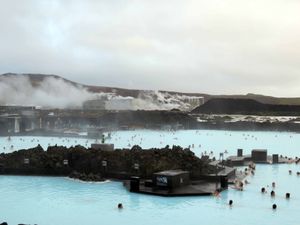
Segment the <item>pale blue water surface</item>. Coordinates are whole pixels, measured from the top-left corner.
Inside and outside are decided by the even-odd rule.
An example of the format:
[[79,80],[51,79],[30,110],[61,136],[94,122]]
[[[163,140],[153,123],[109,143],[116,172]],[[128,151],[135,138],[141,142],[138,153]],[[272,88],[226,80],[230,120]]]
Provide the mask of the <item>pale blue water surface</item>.
[[70,147],[72,146],[81,145],[85,147],[90,147],[91,143],[95,143],[95,140],[82,138],[64,137],[39,137],[27,136],[23,137],[19,136],[13,136],[11,137],[0,137],[0,152],[9,153],[18,150],[22,149],[26,149],[35,147],[39,144],[40,145],[46,150],[48,146],[58,144],[56,145]]
[[112,137],[111,142],[114,143],[116,148],[130,147],[136,144],[144,148],[160,147],[164,147],[167,145],[179,145],[183,147],[187,147],[190,146],[193,151],[199,156],[206,151],[208,153],[213,151],[215,156],[219,156],[219,153],[227,150],[230,155],[236,154],[237,149],[240,148],[244,149],[244,154],[250,154],[252,149],[267,149],[269,154],[275,153],[285,155],[292,157],[300,155],[300,133],[280,132],[232,131],[202,130],[185,130],[173,132],[149,131],[121,131],[112,133]]
[[[123,224],[138,225],[156,225],[208,224],[213,225],[222,224],[226,225],[255,224],[273,225],[292,224],[298,224],[300,220],[300,177],[296,176],[296,172],[300,170],[300,165],[290,164],[282,165],[257,165],[256,174],[247,178],[250,182],[243,192],[232,189],[221,193],[221,197],[187,197],[167,198],[129,193],[120,182],[96,183],[84,183],[60,177],[4,176],[0,176],[0,221],[6,221],[10,224],[26,223],[30,224],[49,225],[63,224],[68,225],[96,224],[115,225]],[[142,138],[142,147],[157,147],[175,144],[186,146],[194,144],[196,146],[193,150],[198,154],[205,150],[209,151],[220,152],[226,149],[230,152],[235,153],[237,148],[243,148],[249,152],[253,148],[266,148],[271,152],[292,156],[299,155],[298,145],[300,148],[299,134],[291,133],[259,132],[189,131],[180,131],[175,133],[150,131],[127,131],[113,133],[111,141],[115,143],[117,147],[124,147],[128,145],[128,139],[131,144],[139,144]],[[273,181],[276,182],[276,198],[270,198],[270,186]],[[261,194],[260,190],[263,186],[267,188],[269,194]],[[124,204],[124,210],[118,210],[116,206],[120,202]],[[276,212],[270,208],[274,202],[279,206]],[[285,199],[285,192],[291,192],[291,200]],[[229,207],[228,202],[232,198],[234,207]],[[292,175],[287,174],[289,170],[293,171]],[[6,138],[0,141],[6,144]]]

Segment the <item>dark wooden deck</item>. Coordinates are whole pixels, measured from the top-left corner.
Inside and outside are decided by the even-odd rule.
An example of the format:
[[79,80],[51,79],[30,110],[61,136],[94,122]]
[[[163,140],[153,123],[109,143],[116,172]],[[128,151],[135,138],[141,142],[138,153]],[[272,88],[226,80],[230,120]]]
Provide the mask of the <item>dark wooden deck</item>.
[[[203,181],[193,181],[191,184],[186,186],[175,188],[171,190],[165,189],[161,189],[154,187],[146,187],[142,181],[140,185],[140,190],[134,193],[148,194],[151,195],[163,196],[167,197],[186,196],[205,196],[212,195],[219,187],[219,183]],[[129,189],[130,191],[130,181],[126,180],[128,181],[124,181],[124,184],[128,191]]]

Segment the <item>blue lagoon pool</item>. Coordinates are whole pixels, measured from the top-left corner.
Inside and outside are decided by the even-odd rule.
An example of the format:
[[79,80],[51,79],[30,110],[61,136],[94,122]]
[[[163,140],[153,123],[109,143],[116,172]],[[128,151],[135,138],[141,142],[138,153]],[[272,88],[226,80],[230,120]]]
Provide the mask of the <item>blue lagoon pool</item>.
[[[297,224],[300,220],[300,176],[295,175],[300,169],[300,165],[290,164],[280,165],[257,165],[255,175],[247,178],[250,183],[245,188],[243,192],[230,188],[226,191],[222,192],[220,197],[182,197],[170,198],[144,195],[131,193],[126,190],[120,182],[92,183],[85,183],[62,177],[5,176],[0,176],[0,221],[6,221],[10,224],[16,224],[20,223],[46,225],[80,225],[85,224],[96,225],[100,224],[111,225],[127,224],[134,225],[149,225],[157,224],[161,225],[204,224],[215,225],[219,224],[238,225],[242,224],[251,225],[261,224],[268,225]],[[256,148],[267,148],[271,152],[292,156],[300,155],[297,149],[300,144],[299,134],[289,133],[260,132],[198,131],[179,131],[174,134],[170,132],[142,131],[113,132],[111,141],[115,143],[117,147],[125,147],[129,144],[141,144],[144,148],[165,146],[174,144],[186,146],[194,144],[194,150],[197,155],[204,151],[209,151],[213,150],[216,154],[227,149],[229,153],[236,154],[236,148],[242,148],[246,151]],[[276,182],[276,198],[270,198],[271,182]],[[267,187],[268,194],[260,194],[261,187]],[[285,196],[287,192],[291,192],[291,200],[286,200]],[[125,209],[118,210],[116,205],[121,202]],[[233,206],[229,208],[228,203],[229,199],[233,199]],[[278,207],[276,211],[272,210],[272,206],[275,202]],[[289,169],[293,171],[292,175],[288,174]]]
[[252,149],[267,149],[269,154],[275,153],[285,155],[292,157],[296,156],[300,156],[300,133],[280,132],[270,132],[228,131],[206,130],[185,130],[173,132],[149,131],[141,131],[121,131],[112,133],[112,137],[111,142],[115,144],[115,147],[120,148],[128,147],[129,148],[134,145],[139,145],[144,148],[160,147],[164,147],[167,145],[179,145],[183,147],[191,147],[191,150],[195,152],[198,156],[206,151],[208,153],[213,151],[215,156],[218,156],[220,152],[224,152],[226,149],[229,155],[235,155],[238,148],[242,148],[246,154],[250,154]]
[[[245,224],[252,225],[263,224],[268,225],[297,224],[300,219],[300,195],[299,191],[300,177],[296,176],[295,171],[300,170],[300,166],[294,165],[258,165],[254,176],[247,178],[250,182],[243,192],[232,189],[221,193],[221,197],[183,197],[171,198],[134,194],[127,191],[120,182],[97,183],[84,183],[64,178],[48,177],[0,176],[0,218],[12,224],[22,223],[52,225],[58,224],[71,225],[79,225],[86,224],[95,225],[99,224],[116,225],[123,224],[140,225],[167,224],[178,225],[186,224],[195,225],[203,223],[214,225],[221,224],[236,225]],[[277,183],[275,199],[270,197],[270,187],[267,194],[260,194],[260,188],[270,186],[273,181]],[[285,192],[291,192],[291,200],[285,199]],[[118,211],[117,206],[119,202],[123,203],[124,209]],[[276,203],[278,207],[276,211],[271,210],[272,203]],[[232,198],[234,207],[229,207],[228,202]],[[293,170],[293,174],[288,176],[288,170]]]
[[81,145],[85,147],[90,147],[91,143],[95,143],[95,140],[91,139],[67,137],[45,137],[27,136],[23,137],[19,136],[13,136],[11,137],[0,137],[0,152],[9,153],[17,150],[24,149],[33,148],[37,146],[38,145],[40,145],[46,150],[48,146],[58,144],[56,145],[70,147],[72,146]]

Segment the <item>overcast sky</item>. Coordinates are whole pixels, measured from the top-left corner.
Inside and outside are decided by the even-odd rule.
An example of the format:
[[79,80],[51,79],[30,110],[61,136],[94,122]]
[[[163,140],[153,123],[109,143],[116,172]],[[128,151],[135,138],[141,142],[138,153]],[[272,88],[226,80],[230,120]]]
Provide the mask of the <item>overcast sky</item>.
[[79,1],[65,0],[0,0],[0,73],[8,72],[57,74],[71,80],[88,84],[144,89],[160,89],[190,92],[202,92],[216,94],[260,93],[276,96],[300,96],[300,0],[146,0],[83,0]]

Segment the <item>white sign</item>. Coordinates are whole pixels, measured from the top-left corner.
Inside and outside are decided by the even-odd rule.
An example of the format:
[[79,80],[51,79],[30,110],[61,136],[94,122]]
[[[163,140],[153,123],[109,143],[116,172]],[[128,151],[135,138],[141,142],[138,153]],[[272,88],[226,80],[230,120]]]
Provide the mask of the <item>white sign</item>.
[[158,186],[167,186],[168,182],[168,181],[167,177],[163,176],[157,176],[156,178],[156,182]]

